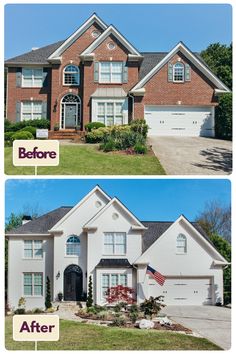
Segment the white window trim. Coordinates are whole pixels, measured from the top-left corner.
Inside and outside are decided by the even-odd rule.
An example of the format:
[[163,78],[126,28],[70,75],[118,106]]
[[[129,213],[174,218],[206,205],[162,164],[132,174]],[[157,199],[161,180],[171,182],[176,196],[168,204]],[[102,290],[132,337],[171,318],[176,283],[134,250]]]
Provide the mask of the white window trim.
[[[26,88],[42,88],[43,86],[43,68],[27,67],[23,67],[22,70],[22,83],[21,87]],[[24,84],[24,70],[27,69],[28,69],[33,71],[32,74],[31,81],[32,79],[32,85],[29,86]],[[38,86],[35,86],[34,84],[34,80],[35,74],[34,76],[34,70],[40,70],[41,72],[42,84]]]
[[[78,66],[71,64],[69,64],[65,66],[63,70],[63,86],[76,86],[76,87],[80,86],[80,68]],[[66,84],[65,81],[65,71],[68,66],[73,66],[77,68],[78,70],[77,74],[78,78],[78,84]],[[71,74],[75,74],[75,72],[71,72]],[[69,71],[68,73],[70,73]]]
[[[127,234],[124,232],[104,232],[103,237],[103,255],[106,256],[123,256],[127,255]],[[116,253],[116,247],[115,236],[116,238],[115,234],[121,234],[125,235],[125,253]],[[113,234],[113,238],[114,240],[113,245],[114,249],[114,253],[112,253],[110,254],[105,252],[105,235],[108,234]]]
[[[176,254],[179,255],[186,255],[187,253],[187,237],[183,234],[180,233],[177,237],[176,240]],[[178,242],[178,237],[181,236],[179,235],[184,236],[185,244],[185,250],[182,252],[181,250],[180,252],[178,246],[177,248]]]
[[[22,275],[22,281],[23,287],[22,285],[23,290],[22,293],[24,298],[40,298],[44,297],[44,273],[42,272],[23,272]],[[34,275],[36,274],[41,274],[42,276],[42,295],[34,295]],[[24,292],[24,274],[31,274],[32,276],[32,295],[25,295]]]
[[[185,67],[183,63],[182,62],[178,62],[174,64],[173,67],[173,82],[177,83],[181,83],[185,82]],[[181,80],[176,80],[174,79],[175,75],[175,68],[176,64],[181,64],[183,69],[183,79]]]
[[[75,235],[71,235],[71,236],[68,237],[67,237],[65,245],[65,257],[68,258],[73,258],[78,257],[76,258],[80,257],[81,249],[81,242],[80,237]],[[67,252],[67,240],[72,236],[78,237],[76,238],[78,238],[80,242],[78,243],[79,245],[79,254],[77,255],[68,255]],[[69,243],[72,244],[74,243]]]
[[[34,254],[34,249],[35,251],[34,245],[34,241],[38,241],[36,240],[28,240],[24,239],[23,242],[23,254],[22,259],[27,260],[37,260],[42,261],[44,258],[43,245],[44,241],[42,240],[37,240],[42,242],[42,257],[35,257]],[[25,248],[25,241],[32,241],[32,255],[33,253],[32,257],[25,257],[25,252],[24,254]]]
[[111,283],[111,279],[112,275],[118,276],[118,284],[115,286],[121,285],[120,282],[120,276],[125,276],[126,278],[126,285],[124,286],[128,286],[128,274],[124,273],[108,273],[106,272],[101,274],[100,285],[101,283],[100,292],[100,299],[103,300],[106,298],[103,295],[103,275],[105,275],[109,276],[109,282],[108,289],[112,286]]
[[101,114],[98,114],[98,104],[100,103],[104,103],[105,105],[104,122],[105,126],[109,126],[107,124],[107,116],[112,116],[107,114],[107,104],[109,103],[113,103],[113,122],[114,124],[112,125],[116,125],[115,120],[116,116],[123,116],[122,117],[122,121],[121,125],[125,124],[124,123],[124,113],[122,108],[122,113],[119,115],[120,114],[115,114],[115,104],[118,103],[122,104],[123,107],[125,103],[125,99],[98,99],[100,100],[95,100],[94,104],[95,106],[95,121],[98,121],[98,116],[100,115],[101,117]]
[[[100,62],[99,63],[99,83],[106,84],[117,84],[119,85],[123,83],[123,62],[119,61],[102,61]],[[112,79],[112,65],[113,63],[117,63],[121,64],[121,80],[120,82],[116,82],[115,80],[115,83]],[[103,81],[101,78],[101,65],[104,63],[106,63],[110,65],[109,76],[110,74],[110,81]]]
[[[65,109],[66,104],[70,104],[68,105],[75,104],[76,106],[76,125],[78,125],[78,115],[81,121],[82,117],[81,119],[81,100],[80,96],[76,95],[72,93],[66,93],[62,98],[60,104],[60,124],[59,129],[68,129],[66,128],[65,115]],[[79,98],[79,102],[63,102],[64,97],[68,95],[69,94],[71,94]],[[62,123],[62,104],[64,107],[64,114],[63,125]]]
[[33,104],[36,103],[36,102],[41,104],[41,116],[40,120],[41,119],[43,115],[42,108],[42,101],[38,100],[32,100],[34,101],[28,100],[24,100],[22,101],[21,102],[21,113],[20,111],[21,115],[21,121],[23,121],[26,119],[23,119],[23,106],[25,102],[27,102],[31,103],[31,110],[30,114],[31,116],[30,120],[34,120],[33,115],[34,117],[33,110]]

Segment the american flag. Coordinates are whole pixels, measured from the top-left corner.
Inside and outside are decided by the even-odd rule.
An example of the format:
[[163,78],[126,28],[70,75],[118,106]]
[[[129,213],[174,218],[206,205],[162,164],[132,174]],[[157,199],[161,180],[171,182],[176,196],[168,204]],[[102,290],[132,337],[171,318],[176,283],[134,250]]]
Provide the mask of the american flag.
[[147,266],[147,268],[146,273],[152,276],[156,281],[159,285],[163,286],[165,282],[166,278],[160,273],[151,267],[149,266]]

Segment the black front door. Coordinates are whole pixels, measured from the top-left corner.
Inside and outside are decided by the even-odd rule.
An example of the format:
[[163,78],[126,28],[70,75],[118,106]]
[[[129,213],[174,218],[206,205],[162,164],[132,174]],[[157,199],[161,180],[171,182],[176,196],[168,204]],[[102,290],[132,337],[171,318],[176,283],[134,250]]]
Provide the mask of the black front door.
[[82,271],[80,267],[76,265],[70,265],[65,269],[64,274],[64,300],[67,301],[77,301],[81,300],[83,291],[83,276]]

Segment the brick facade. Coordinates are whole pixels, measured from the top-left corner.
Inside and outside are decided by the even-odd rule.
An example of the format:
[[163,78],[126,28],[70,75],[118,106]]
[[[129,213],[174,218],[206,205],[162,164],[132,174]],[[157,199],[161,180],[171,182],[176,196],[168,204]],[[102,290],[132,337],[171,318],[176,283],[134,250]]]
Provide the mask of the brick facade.
[[[122,87],[127,93],[139,82],[139,77],[140,61],[133,62],[128,60],[128,50],[112,35],[106,38],[93,52],[95,54],[94,61],[119,61],[125,62],[128,68],[128,82],[121,84],[101,84],[94,82],[94,62],[92,61],[81,62],[80,55],[95,39],[92,35],[93,30],[98,30],[103,33],[103,30],[95,21],[85,32],[66,49],[62,55],[62,59],[61,64],[48,64],[48,83],[46,87],[40,88],[28,88],[16,87],[16,67],[8,67],[8,74],[7,113],[7,118],[12,121],[16,121],[16,103],[25,100],[36,100],[47,101],[47,117],[51,122],[51,129],[60,122],[61,100],[66,93],[73,93],[79,96],[81,100],[81,128],[84,129],[84,125],[91,121],[91,96],[98,87]],[[146,94],[142,97],[134,97],[133,117],[136,119],[140,118],[144,118],[144,109],[145,105],[177,105],[180,101],[182,105],[205,106],[213,106],[217,104],[214,94],[214,86],[180,51],[170,60],[173,64],[179,61],[190,64],[191,70],[191,81],[182,83],[178,83],[168,82],[168,64],[164,65],[145,85]],[[80,70],[80,87],[63,85],[63,73],[64,67],[69,64],[79,66]],[[115,49],[108,49],[107,44],[112,41],[116,44]],[[130,108],[129,117],[133,114]],[[129,100],[129,107],[133,106]]]

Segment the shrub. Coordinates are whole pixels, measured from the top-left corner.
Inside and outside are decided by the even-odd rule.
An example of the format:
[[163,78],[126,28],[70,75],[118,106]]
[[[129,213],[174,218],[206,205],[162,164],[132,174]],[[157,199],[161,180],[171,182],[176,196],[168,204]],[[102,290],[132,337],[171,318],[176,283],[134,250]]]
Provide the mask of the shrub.
[[132,288],[121,285],[119,285],[117,286],[108,288],[107,292],[106,293],[106,299],[109,304],[122,302],[126,302],[128,304],[132,304],[135,302],[134,295],[135,293],[133,289]]
[[120,316],[119,314],[116,314],[116,316],[110,325],[113,326],[121,327],[125,325],[125,318]]
[[93,288],[92,281],[92,277],[90,274],[89,279],[88,290],[88,294],[86,304],[87,308],[92,307],[93,303]]
[[26,301],[24,297],[20,297],[22,298],[19,298],[18,302],[18,306],[20,307],[24,307],[26,303]]
[[30,132],[35,138],[36,136],[36,132],[37,128],[32,126],[27,126],[23,128],[19,131],[21,132],[23,131],[27,131]]
[[26,127],[27,126],[29,126],[41,129],[49,129],[50,127],[50,121],[47,119],[36,119],[34,120],[26,120],[18,122],[13,123],[8,120],[5,120],[4,126],[5,132],[11,131],[14,132],[18,131]]
[[132,304],[129,309],[130,313],[134,312],[138,312],[139,310],[139,308],[137,304]]
[[166,306],[163,303],[163,296],[153,297],[151,296],[150,298],[145,300],[144,302],[140,304],[140,310],[144,312],[145,317],[149,317],[152,318],[154,314],[156,316],[161,309],[162,308]]
[[108,137],[110,138],[104,143],[100,145],[100,150],[101,148],[104,152],[108,152],[116,150],[117,146],[114,139],[112,137]]
[[88,132],[90,132],[95,129],[95,130],[102,127],[106,127],[104,126],[106,125],[100,122],[91,122],[85,125],[85,130]]
[[19,308],[15,310],[14,313],[15,314],[22,315],[20,314],[25,314],[25,308]]
[[12,135],[16,133],[13,132],[5,132],[4,135],[4,140],[7,141],[11,141],[12,139]]
[[136,143],[134,146],[134,149],[135,153],[140,154],[146,154],[147,152],[147,147],[144,145],[140,143]]
[[219,104],[216,108],[215,114],[216,112],[215,123],[215,129],[216,137],[226,139],[232,139],[232,94],[227,93],[219,97]]
[[87,313],[97,314],[98,312],[96,307],[94,306],[90,306],[92,307],[87,307]]
[[51,291],[50,280],[48,276],[47,275],[46,284],[46,292],[45,305],[46,309],[50,308],[52,307],[51,298]]
[[145,120],[143,119],[135,119],[137,120],[133,120],[130,125],[132,131],[141,134],[146,140],[147,136],[148,130],[148,125],[147,125]]
[[102,142],[104,137],[104,133],[101,129],[100,131],[101,128],[97,129],[87,133],[85,137],[86,143],[92,143],[90,144],[98,143]]
[[135,323],[137,320],[139,316],[138,312],[130,312],[129,315],[129,317],[132,323]]
[[43,309],[39,308],[36,308],[32,310],[32,313],[35,314],[39,314],[44,312]]
[[12,140],[30,140],[34,139],[33,135],[30,132],[26,131],[17,131],[19,132],[15,132],[12,136]]

